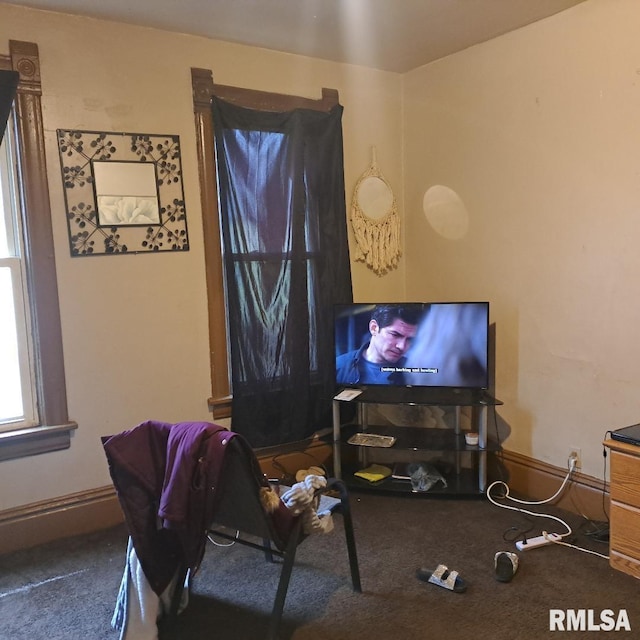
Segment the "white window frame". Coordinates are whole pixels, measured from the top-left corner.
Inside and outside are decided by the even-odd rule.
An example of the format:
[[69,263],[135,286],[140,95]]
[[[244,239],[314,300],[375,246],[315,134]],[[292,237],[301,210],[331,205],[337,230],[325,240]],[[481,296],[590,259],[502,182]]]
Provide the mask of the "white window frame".
[[29,296],[27,283],[22,228],[20,217],[18,169],[17,163],[14,120],[10,117],[0,148],[0,210],[6,235],[7,250],[5,255],[0,254],[0,268],[8,268],[11,275],[12,303],[14,313],[18,359],[20,390],[22,405],[22,414],[4,418],[0,416],[0,432],[37,426],[39,422],[36,400],[37,396],[34,375]]

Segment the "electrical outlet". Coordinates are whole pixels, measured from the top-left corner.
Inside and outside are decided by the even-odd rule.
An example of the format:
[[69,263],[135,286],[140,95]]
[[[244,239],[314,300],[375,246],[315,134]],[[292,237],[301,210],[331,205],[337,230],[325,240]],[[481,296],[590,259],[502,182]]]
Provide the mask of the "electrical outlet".
[[577,447],[570,447],[568,457],[568,465],[571,458],[575,458],[575,465],[574,469],[576,470],[581,469],[582,465],[581,449]]

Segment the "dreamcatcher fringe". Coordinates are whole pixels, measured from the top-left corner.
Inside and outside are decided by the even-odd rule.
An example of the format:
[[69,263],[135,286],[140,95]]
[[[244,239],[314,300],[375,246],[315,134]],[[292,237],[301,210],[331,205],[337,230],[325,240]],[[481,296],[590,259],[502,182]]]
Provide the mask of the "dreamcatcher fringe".
[[379,178],[389,185],[375,165],[374,165],[360,177],[354,191],[351,207],[351,221],[355,236],[356,242],[355,260],[364,262],[378,275],[382,275],[392,268],[396,267],[401,254],[400,229],[400,219],[397,209],[396,201],[394,196],[391,208],[385,216],[375,220],[367,216],[359,206],[357,197],[359,184],[366,178],[374,176]]

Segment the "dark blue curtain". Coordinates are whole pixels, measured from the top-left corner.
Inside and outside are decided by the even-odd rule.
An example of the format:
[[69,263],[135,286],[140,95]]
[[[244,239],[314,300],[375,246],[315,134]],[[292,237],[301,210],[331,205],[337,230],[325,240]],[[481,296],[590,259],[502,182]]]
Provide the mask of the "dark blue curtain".
[[266,112],[238,107],[215,97],[212,104],[227,297],[232,387],[232,429],[244,435],[255,448],[300,440],[331,424],[331,399],[334,394],[333,305],[353,300],[347,236],[342,140],[342,108],[339,104],[328,113],[303,109],[282,113]]
[[7,122],[12,106],[19,80],[19,73],[15,71],[0,70],[0,144],[2,141]]

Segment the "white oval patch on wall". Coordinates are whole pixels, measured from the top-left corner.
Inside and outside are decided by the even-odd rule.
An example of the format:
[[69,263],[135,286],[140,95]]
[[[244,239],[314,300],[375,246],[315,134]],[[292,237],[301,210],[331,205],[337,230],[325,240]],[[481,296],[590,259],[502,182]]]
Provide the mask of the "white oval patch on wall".
[[462,200],[454,190],[442,185],[434,185],[427,190],[423,199],[423,210],[428,222],[438,234],[448,239],[460,239],[467,233],[469,225],[469,217],[468,212]]

